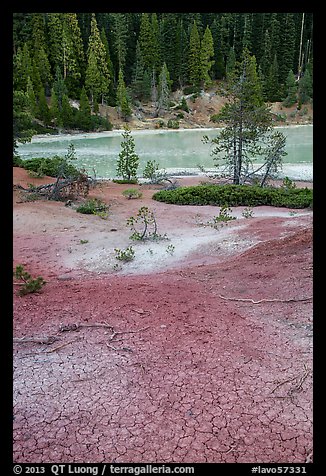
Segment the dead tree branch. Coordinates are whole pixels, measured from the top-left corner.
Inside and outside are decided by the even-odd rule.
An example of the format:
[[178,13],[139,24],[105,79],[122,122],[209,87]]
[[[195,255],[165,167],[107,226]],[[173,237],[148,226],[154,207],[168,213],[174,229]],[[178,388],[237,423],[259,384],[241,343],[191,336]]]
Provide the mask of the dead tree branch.
[[301,298],[296,299],[292,298],[288,299],[263,299],[255,301],[255,300],[248,298],[243,298],[227,297],[220,295],[217,296],[221,298],[221,299],[235,301],[246,302],[250,302],[254,304],[258,304],[264,302],[280,302],[284,303],[291,302],[300,302],[309,301],[313,299],[313,297]]

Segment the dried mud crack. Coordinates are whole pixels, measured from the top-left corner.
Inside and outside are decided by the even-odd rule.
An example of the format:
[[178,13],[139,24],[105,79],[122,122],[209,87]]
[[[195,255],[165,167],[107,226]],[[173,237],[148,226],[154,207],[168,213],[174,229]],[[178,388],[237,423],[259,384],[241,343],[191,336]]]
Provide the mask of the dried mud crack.
[[[146,261],[139,261],[140,269],[114,273],[110,267],[90,270],[87,265],[104,233],[106,237],[106,247],[113,249],[116,235],[108,232],[109,227],[116,229],[122,241],[128,235],[121,224],[139,205],[120,197],[121,187],[115,185],[107,192],[102,190],[102,197],[113,203],[111,221],[108,225],[98,217],[82,217],[58,203],[14,203],[14,263],[25,262],[30,272],[42,274],[48,283],[40,293],[14,297],[14,462],[66,462],[109,462],[126,463],[149,462],[225,462],[304,463],[312,460],[312,212],[291,214],[286,209],[273,216],[262,207],[256,217],[227,227],[214,235],[207,229],[208,240],[198,240],[173,259],[166,258],[162,266],[145,269]],[[205,229],[196,227],[196,214],[206,219],[214,213],[213,207],[173,207],[155,203],[158,222],[167,232],[176,248],[182,248],[183,237],[205,236]],[[74,241],[89,237],[91,247],[74,260]],[[145,191],[141,204],[151,204],[151,191]]]

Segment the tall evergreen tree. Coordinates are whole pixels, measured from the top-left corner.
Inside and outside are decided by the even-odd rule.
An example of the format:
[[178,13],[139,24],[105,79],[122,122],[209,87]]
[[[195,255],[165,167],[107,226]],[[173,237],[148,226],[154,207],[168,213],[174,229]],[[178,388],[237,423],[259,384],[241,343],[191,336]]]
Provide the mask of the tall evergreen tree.
[[49,46],[48,50],[49,54],[49,60],[51,64],[53,71],[56,71],[58,65],[61,69],[63,74],[63,25],[63,13],[48,13],[48,29],[47,27],[48,34],[48,42]]
[[111,26],[112,45],[116,60],[116,68],[117,76],[120,69],[124,72],[126,64],[127,50],[128,28],[128,17],[126,13],[109,13],[109,19]]
[[159,39],[161,54],[161,60],[166,63],[167,68],[170,73],[171,80],[176,84],[178,76],[175,69],[180,65],[177,62],[177,52],[179,53],[178,49],[180,46],[176,44],[177,38],[177,28],[176,13],[163,13],[160,23],[160,41]]
[[32,81],[30,77],[28,77],[27,84],[26,95],[28,99],[27,100],[27,107],[29,114],[30,112],[31,117],[35,118],[37,113],[37,108],[36,97],[34,92],[33,85]]
[[252,47],[252,21],[251,14],[246,13],[245,15],[244,13],[244,24],[242,40],[242,48],[246,48],[250,51]]
[[282,14],[283,22],[281,30],[280,46],[278,58],[279,70],[279,75],[280,83],[285,83],[288,75],[289,71],[294,69],[294,62],[295,40],[295,29],[294,18],[292,13],[286,13]]
[[142,60],[145,68],[151,71],[155,64],[153,45],[154,45],[154,35],[151,22],[150,17],[148,13],[142,13],[140,26],[140,30],[138,39],[142,56]]
[[115,75],[112,60],[111,62],[110,50],[106,33],[104,27],[101,30],[100,36],[106,52],[106,58],[109,75],[111,79],[109,85],[109,87],[107,97],[107,101],[109,105],[113,106],[116,102],[116,98],[114,80]]
[[49,108],[46,100],[44,88],[41,86],[39,90],[37,92],[37,100],[36,117],[46,124],[47,125],[50,123],[51,117]]
[[35,132],[33,128],[32,116],[29,111],[28,100],[27,94],[20,90],[14,90],[13,95],[13,153],[15,156],[17,147],[17,142],[25,143],[26,142],[30,142],[32,137]]
[[256,61],[255,57],[250,55],[246,48],[243,52],[243,59],[237,66],[235,73],[230,80],[228,86],[228,96],[229,102],[221,109],[220,118],[226,125],[215,139],[209,140],[206,136],[205,140],[212,143],[215,147],[212,152],[213,156],[218,156],[223,153],[227,163],[229,172],[232,175],[234,184],[240,184],[249,176],[253,169],[252,157],[261,155],[263,151],[261,143],[271,129],[271,115],[264,103],[262,95],[262,89],[258,78]]
[[58,98],[54,87],[53,86],[51,91],[50,106],[50,113],[51,119],[55,127],[62,127],[63,125],[60,111]]
[[286,90],[286,96],[283,102],[283,103],[286,107],[290,107],[296,103],[297,99],[297,85],[295,76],[292,70],[290,70],[287,77],[286,82],[286,87],[285,92]]
[[83,87],[81,92],[79,105],[79,109],[77,115],[77,119],[78,125],[81,129],[85,131],[89,131],[91,128],[91,107],[84,87]]
[[188,71],[186,58],[188,57],[188,40],[186,32],[184,28],[183,22],[182,18],[178,20],[176,31],[176,35],[174,41],[175,42],[174,53],[175,62],[174,67],[174,73],[176,85],[182,88],[188,79]]
[[236,62],[236,58],[235,51],[233,47],[231,47],[229,51],[227,56],[226,67],[226,78],[229,82],[233,76],[235,69]]
[[201,58],[201,78],[203,86],[206,87],[210,85],[212,81],[209,73],[214,63],[213,56],[214,58],[214,46],[212,34],[210,29],[207,25],[201,44],[200,54]]
[[298,88],[298,98],[299,106],[306,103],[312,98],[313,94],[312,79],[309,68],[306,68],[306,70],[301,78],[300,77]]
[[40,48],[34,52],[33,62],[33,66],[34,82],[41,83],[45,90],[46,95],[49,95],[51,89],[51,85],[53,81],[50,64],[48,58],[47,54],[43,47]]
[[267,101],[275,102],[280,100],[280,88],[278,78],[278,67],[277,56],[275,52],[274,58],[268,69],[263,86],[264,98]]
[[91,30],[88,47],[88,63],[86,73],[85,85],[90,93],[92,100],[92,104],[94,107],[94,102],[101,99],[103,105],[104,97],[108,92],[110,79],[107,63],[105,48],[101,40],[99,31],[97,25],[95,15],[93,12],[91,23]]
[[131,115],[131,111],[129,99],[127,93],[126,86],[125,84],[122,70],[120,68],[119,73],[117,91],[117,106],[120,117],[124,119],[122,120],[127,120],[127,118]]
[[199,86],[202,76],[201,58],[200,43],[200,38],[196,22],[195,20],[190,31],[189,50],[188,61],[189,79],[190,83],[195,86]]
[[169,105],[169,97],[171,92],[171,88],[172,82],[170,79],[169,71],[168,71],[166,63],[163,64],[159,77],[158,90],[157,113],[159,116],[162,111],[168,109]]

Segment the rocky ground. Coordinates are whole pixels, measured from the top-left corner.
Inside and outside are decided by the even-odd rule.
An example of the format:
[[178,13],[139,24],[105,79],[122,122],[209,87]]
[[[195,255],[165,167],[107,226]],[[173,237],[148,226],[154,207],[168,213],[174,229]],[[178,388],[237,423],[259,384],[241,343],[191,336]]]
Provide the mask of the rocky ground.
[[[175,91],[171,96],[171,105],[173,106],[160,117],[155,117],[156,113],[155,106],[153,102],[141,103],[137,106],[133,106],[132,116],[129,118],[127,123],[121,120],[115,107],[105,106],[100,106],[100,114],[108,117],[113,126],[113,129],[120,129],[127,125],[131,130],[142,129],[153,129],[161,127],[167,128],[169,119],[178,120],[180,128],[220,127],[223,124],[212,121],[212,116],[220,112],[221,108],[226,104],[227,100],[225,96],[221,95],[221,88],[218,82],[195,98],[191,95],[185,96],[189,112],[178,109],[177,106],[181,101],[183,95],[181,90]],[[273,122],[275,126],[302,124],[311,124],[313,121],[313,107],[311,103],[305,104],[299,111],[296,104],[290,107],[284,107],[281,101],[269,104],[273,117]],[[181,113],[184,117],[179,117]],[[73,105],[77,106],[77,102]]]
[[[21,263],[33,276],[40,275],[48,281],[40,293],[18,296],[19,285],[14,284],[14,462],[129,462],[227,462],[302,463],[312,461],[312,211],[261,207],[254,208],[252,218],[243,218],[244,207],[235,207],[231,214],[238,218],[215,229],[208,224],[218,213],[218,207],[176,206],[153,201],[154,186],[141,185],[142,198],[129,200],[121,195],[126,186],[108,182],[92,190],[90,194],[105,201],[109,206],[108,218],[80,214],[63,203],[46,201],[24,202],[18,189],[14,191],[14,266]],[[135,215],[142,205],[154,210],[159,232],[167,235],[167,239],[156,242],[134,243],[125,219]],[[116,261],[114,248],[123,249],[131,244],[135,249],[135,260],[125,264]],[[14,168],[14,184],[40,183],[51,179],[31,179],[23,169]],[[199,177],[179,178],[182,185],[199,182]]]

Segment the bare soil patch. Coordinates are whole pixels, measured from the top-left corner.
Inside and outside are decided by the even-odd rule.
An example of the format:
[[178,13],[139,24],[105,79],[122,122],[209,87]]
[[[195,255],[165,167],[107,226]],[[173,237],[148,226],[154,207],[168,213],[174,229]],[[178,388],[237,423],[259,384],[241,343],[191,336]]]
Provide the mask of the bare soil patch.
[[[20,297],[14,294],[14,462],[176,462],[257,462],[302,463],[312,460],[312,211],[256,207],[252,219],[242,218],[243,207],[234,208],[231,213],[238,218],[216,230],[206,223],[219,212],[218,207],[175,206],[153,201],[154,187],[141,185],[142,199],[128,200],[120,193],[129,186],[109,182],[92,190],[91,195],[103,199],[109,206],[109,219],[81,214],[59,202],[41,201],[20,203],[19,189],[14,191],[14,265],[22,263],[31,274],[40,274],[48,281],[41,292]],[[159,233],[167,234],[168,239],[156,242],[133,243],[125,221],[142,206],[155,210]],[[116,270],[115,248],[124,248],[130,244],[135,248],[135,259]],[[22,169],[14,168],[14,184],[34,183]],[[179,179],[184,184],[198,182],[200,177]],[[34,341],[18,342],[23,337],[36,337]],[[174,245],[174,253],[167,252],[167,245]]]

